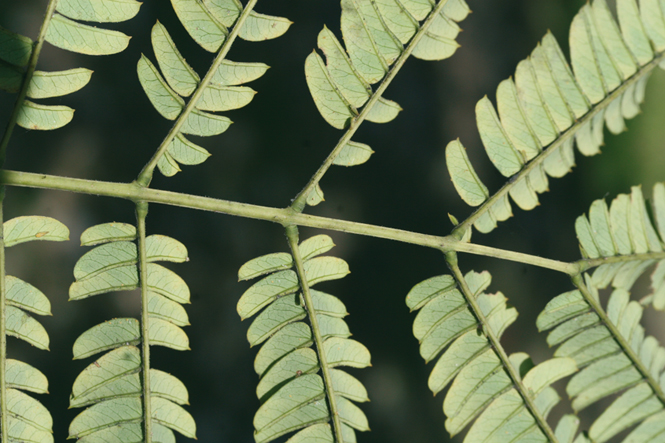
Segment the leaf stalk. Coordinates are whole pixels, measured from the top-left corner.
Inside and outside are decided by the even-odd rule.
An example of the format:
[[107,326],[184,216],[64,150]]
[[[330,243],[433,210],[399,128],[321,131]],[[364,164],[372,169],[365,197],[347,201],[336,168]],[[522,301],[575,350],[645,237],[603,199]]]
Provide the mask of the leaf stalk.
[[0,428],[2,442],[9,442],[8,431],[8,414],[6,394],[7,392],[6,367],[7,350],[6,325],[6,309],[5,254],[4,231],[4,220],[3,207],[5,192],[5,186],[0,186]]
[[536,266],[572,275],[579,273],[579,265],[576,263],[568,263],[532,255],[518,252],[505,250],[482,245],[463,242],[459,241],[458,243],[454,244],[450,250],[478,255],[493,257]]
[[148,204],[145,202],[137,202],[136,207],[136,211],[138,230],[138,256],[139,276],[141,291],[141,340],[142,374],[143,407],[144,425],[144,443],[152,443],[152,417],[150,381],[150,351],[149,328],[147,269],[146,234],[145,222],[148,212]]
[[115,183],[6,170],[1,170],[0,175],[0,184],[45,189],[69,191],[80,193],[125,199],[137,202],[156,203],[207,211],[279,223],[284,226],[297,225],[386,239],[447,251],[456,251],[504,259],[550,269],[572,275],[579,273],[580,265],[553,260],[522,253],[462,242],[451,236],[437,236],[380,226],[299,213],[290,208],[273,208],[163,190],[147,188],[134,183]]
[[309,286],[307,280],[303,261],[299,249],[299,234],[298,227],[294,225],[290,225],[286,227],[286,233],[296,269],[305,306],[314,337],[314,342],[324,383],[328,403],[335,437],[335,442],[340,443],[344,443],[342,437],[342,429],[332,382],[332,378],[323,345],[324,340],[321,334],[319,325]]

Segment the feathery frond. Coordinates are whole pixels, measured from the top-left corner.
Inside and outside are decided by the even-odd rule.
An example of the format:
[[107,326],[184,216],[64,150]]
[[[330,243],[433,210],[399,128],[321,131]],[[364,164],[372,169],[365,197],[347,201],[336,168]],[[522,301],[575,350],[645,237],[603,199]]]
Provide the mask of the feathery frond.
[[[640,187],[633,187],[631,196],[623,194],[615,198],[609,210],[604,200],[597,200],[591,206],[588,217],[583,215],[576,220],[576,229],[582,253],[592,265],[608,261],[597,268],[592,276],[587,274],[576,283],[578,290],[562,294],[553,299],[538,317],[537,325],[540,330],[551,330],[547,340],[550,346],[559,345],[554,355],[573,358],[583,369],[568,382],[567,392],[572,399],[572,407],[578,411],[612,394],[623,392],[595,421],[589,430],[591,441],[602,443],[632,425],[639,424],[623,441],[635,443],[648,442],[663,429],[662,422],[665,415],[665,390],[662,385],[665,375],[665,350],[653,336],[645,336],[645,329],[639,324],[644,308],[639,302],[630,300],[630,291],[637,278],[658,260],[658,265],[654,274],[659,273],[665,258],[663,250],[664,227],[659,219],[657,232],[650,221]],[[607,287],[611,282],[613,289],[605,310],[601,308],[598,290]],[[665,206],[657,199],[653,205],[662,216]],[[663,184],[656,184],[656,196],[662,192]]]
[[[370,85],[383,79],[404,49],[403,45],[408,44],[421,27],[419,21],[428,17],[435,5],[427,1],[382,0],[374,2],[370,0],[342,0],[341,30],[346,46],[346,51],[332,32],[325,27],[318,36],[318,46],[326,57],[326,62],[315,52],[309,55],[305,64],[306,78],[315,103],[324,118],[332,126],[338,129],[344,129],[352,119],[358,115],[358,110],[367,103],[373,93]],[[431,23],[411,53],[416,57],[428,60],[440,60],[450,57],[458,46],[454,39],[460,31],[456,22],[463,20],[470,11],[464,0],[449,0],[444,5],[432,19]],[[395,102],[380,97],[372,106],[366,119],[378,123],[392,121],[401,109]]]
[[[128,289],[141,294],[141,318],[110,318],[82,333],[73,345],[74,359],[95,358],[74,381],[69,406],[83,411],[70,423],[69,438],[85,443],[176,443],[175,432],[196,439],[196,422],[187,410],[189,391],[178,378],[150,366],[151,345],[187,351],[189,287],[179,275],[157,262],[183,263],[189,259],[185,245],[169,237],[145,234],[149,203],[171,204],[282,223],[291,250],[251,259],[237,272],[240,280],[258,279],[240,298],[236,308],[242,320],[253,317],[246,333],[250,345],[259,347],[253,367],[259,377],[256,393],[260,404],[253,420],[256,443],[356,443],[356,431],[369,431],[368,419],[357,404],[368,401],[367,388],[346,369],[371,366],[369,349],[351,337],[343,301],[312,286],[343,278],[350,270],[345,260],[326,255],[335,244],[323,234],[299,242],[299,224],[380,237],[443,250],[451,273],[418,283],[408,294],[406,304],[417,313],[412,329],[426,363],[434,361],[428,384],[434,394],[444,391],[445,428],[453,436],[465,433],[465,443],[603,443],[624,436],[623,443],[652,443],[665,440],[665,348],[639,324],[646,305],[665,311],[665,184],[656,184],[649,209],[639,186],[609,204],[599,199],[575,224],[583,259],[572,263],[469,243],[473,228],[487,233],[513,214],[511,199],[523,210],[534,209],[552,177],[562,177],[574,166],[574,145],[585,155],[599,154],[606,125],[612,134],[625,130],[625,120],[638,114],[648,78],[657,66],[665,68],[665,0],[615,0],[616,20],[606,0],[589,0],[575,17],[570,28],[570,62],[549,32],[511,77],[498,85],[495,104],[485,96],[476,106],[477,125],[488,156],[507,183],[494,195],[482,182],[460,141],[452,141],[445,150],[451,178],[462,199],[478,211],[456,226],[452,236],[442,237],[300,213],[325,199],[319,183],[330,165],[354,166],[366,162],[374,152],[367,144],[351,141],[362,122],[390,123],[402,107],[382,96],[410,55],[425,60],[443,60],[456,52],[459,24],[470,12],[466,0],[341,0],[340,31],[325,28],[318,34],[317,49],[305,61],[306,81],[316,106],[326,122],[344,135],[289,208],[277,209],[148,188],[155,168],[172,177],[184,165],[201,164],[210,154],[193,139],[223,134],[232,122],[223,113],[249,105],[256,92],[246,84],[263,76],[269,67],[262,63],[235,62],[226,59],[237,37],[252,42],[281,37],[292,22],[253,11],[258,0],[171,0],[170,6],[191,38],[214,58],[205,76],[191,68],[163,23],[150,21],[153,54],[138,59],[137,76],[155,110],[174,125],[134,182],[122,184],[1,170],[3,184],[92,193],[131,200],[136,206],[137,224],[108,223],[91,227],[81,235],[81,245],[91,247],[75,265],[70,301]],[[83,68],[52,72],[35,71],[44,40],[62,49],[90,55],[116,54],[128,47],[129,35],[87,24],[123,22],[136,16],[142,3],[136,0],[49,0],[40,34],[34,41],[0,27],[0,88],[18,95],[0,146],[0,170],[13,126],[50,131],[70,122],[74,109],[34,102],[64,96],[85,87],[93,72]],[[31,240],[68,240],[69,231],[63,224],[46,217],[19,217],[0,225],[0,438],[1,442],[53,443],[51,414],[29,393],[47,393],[48,380],[37,368],[7,357],[6,337],[10,334],[41,349],[49,349],[49,335],[33,315],[50,315],[50,302],[38,289],[14,276],[5,276],[5,248]],[[509,355],[501,343],[502,334],[518,317],[502,293],[487,294],[491,279],[489,272],[461,274],[456,253],[468,252],[528,263],[571,275],[576,288],[553,299],[536,320],[539,330],[550,330],[547,342],[556,349],[554,358],[535,365],[523,351]],[[586,431],[578,434],[579,418],[565,414],[554,427],[547,420],[560,399],[552,384],[571,375],[566,389],[576,413],[603,400],[608,405]],[[651,292],[639,301],[630,300],[636,281],[648,271],[651,277]],[[3,187],[0,191],[0,222],[2,218]]]
[[[331,126],[338,129],[347,129],[355,119],[361,119],[376,123],[385,123],[393,120],[402,109],[397,103],[382,97],[384,87],[391,79],[386,76],[391,70],[398,71],[407,56],[411,55],[424,60],[442,60],[453,55],[459,45],[454,41],[461,29],[456,24],[466,18],[471,11],[464,0],[442,0],[437,4],[430,0],[341,0],[341,30],[347,50],[326,26],[319,34],[317,44],[325,56],[326,61],[315,51],[306,58],[305,73],[309,90],[320,113]],[[366,162],[373,152],[369,145],[348,140],[336,153],[332,165],[353,166]],[[323,193],[318,184],[308,194],[306,203],[313,206],[323,201]],[[383,80],[382,85],[373,91],[371,85]]]
[[624,120],[637,116],[649,75],[658,63],[662,65],[665,46],[665,5],[654,0],[641,1],[639,9],[635,0],[617,0],[618,25],[605,0],[595,0],[582,8],[572,21],[570,35],[572,71],[554,37],[549,32],[528,58],[518,64],[515,77],[501,82],[497,90],[498,115],[490,100],[486,96],[476,105],[476,117],[479,131],[488,156],[499,172],[511,180],[492,197],[474,170],[463,146],[458,140],[450,142],[446,149],[447,165],[453,184],[464,201],[471,206],[483,205],[457,228],[462,236],[473,224],[479,232],[491,232],[498,223],[513,215],[508,194],[521,209],[530,210],[538,205],[538,194],[548,190],[548,177],[561,177],[569,172],[574,165],[573,144],[586,156],[598,154],[603,141],[603,125],[615,134],[625,130]]
[[[84,1],[66,0],[58,0],[54,13],[48,21],[44,36],[45,40],[57,47],[70,51],[90,55],[107,55],[122,52],[128,45],[130,37],[120,32],[91,26],[78,22],[83,21],[104,23],[125,21],[131,19],[138,13],[141,3],[134,0],[88,0]],[[79,68],[56,72],[30,71],[28,66],[34,45],[31,39],[0,28],[0,89],[13,93],[20,92],[23,81],[28,80],[26,96],[32,99],[40,99],[65,96],[82,89],[90,80],[93,71],[83,68]],[[16,122],[21,127],[36,130],[52,130],[67,125],[73,118],[74,110],[68,106],[40,104],[26,99],[22,104]]]
[[[134,318],[116,318],[93,327],[79,336],[73,346],[74,359],[86,358],[102,352],[107,352],[91,364],[78,376],[72,388],[70,407],[88,407],[73,420],[69,429],[69,438],[78,438],[81,443],[116,441],[144,441],[144,393],[149,392],[151,398],[152,442],[175,442],[173,430],[195,439],[196,426],[192,417],[180,405],[188,404],[188,393],[182,382],[170,374],[150,368],[150,389],[145,389],[141,375],[146,362],[139,346],[146,342],[179,350],[189,350],[189,340],[181,327],[190,324],[181,303],[189,303],[189,290],[185,282],[174,272],[153,262],[164,261],[180,263],[188,260],[185,246],[173,238],[154,234],[145,239],[147,274],[148,303],[142,309],[147,312],[149,320],[147,327]],[[107,223],[89,228],[81,235],[81,244],[87,246],[99,245],[81,257],[74,269],[75,282],[70,289],[70,301],[110,292],[136,289],[140,285],[139,256],[136,244],[137,232],[133,225],[121,223]],[[146,329],[149,336],[142,335]]]
[[[6,389],[2,394],[1,411],[3,436],[9,441],[27,441],[39,443],[52,443],[54,439],[52,433],[53,420],[48,410],[38,401],[22,391],[27,391],[40,394],[48,393],[48,381],[42,372],[28,364],[14,359],[7,359],[3,348],[0,364],[3,383]],[[7,275],[4,279],[2,308],[4,319],[1,333],[21,339],[40,349],[48,350],[50,340],[45,328],[30,314],[51,315],[51,305],[48,298],[39,290],[30,284],[18,278]],[[69,240],[69,231],[65,225],[55,219],[39,216],[22,216],[3,223],[4,248],[35,240],[58,241]]]
[[[630,295],[625,289],[614,289],[605,312],[600,307],[597,290],[591,283],[591,278],[586,275],[586,290],[576,290],[559,295],[550,302],[538,318],[537,324],[540,330],[554,329],[548,336],[548,344],[559,346],[554,355],[573,358],[582,370],[569,381],[566,392],[573,398],[572,407],[578,411],[612,394],[624,391],[594,422],[589,431],[589,437],[595,442],[604,442],[631,426],[642,423],[624,440],[637,443],[651,441],[649,432],[637,438],[646,428],[651,428],[654,422],[662,421],[664,396],[659,381],[665,367],[665,349],[660,346],[655,338],[650,336],[645,337],[644,328],[639,324],[643,309],[638,302],[629,301]],[[594,302],[589,302],[584,292],[590,293]]]
[[[251,346],[263,344],[256,357],[254,367],[260,379],[257,389],[257,396],[262,404],[254,417],[255,441],[259,443],[271,441],[282,435],[300,430],[287,441],[302,443],[307,441],[349,443],[355,442],[355,430],[362,431],[370,430],[364,413],[352,403],[368,401],[366,389],[356,378],[338,368],[342,366],[362,368],[370,365],[370,352],[360,343],[347,337],[351,335],[343,317],[347,315],[345,306],[337,297],[308,288],[321,282],[343,278],[349,272],[347,263],[338,258],[329,256],[318,257],[334,247],[331,237],[319,235],[302,242],[298,247],[307,281],[307,290],[303,291],[292,255],[288,253],[276,253],[252,259],[239,269],[239,280],[246,280],[269,274],[248,289],[239,300],[237,308],[242,319],[257,315],[248,330],[247,336]],[[341,435],[337,435],[336,418],[331,410],[337,411]],[[307,303],[305,291],[311,296],[311,307]]]
[[[243,85],[261,77],[269,67],[262,63],[241,63],[227,60],[226,56],[235,35],[247,41],[260,41],[277,38],[287,31],[291,22],[284,18],[260,14],[250,9],[248,14],[243,14],[243,5],[237,0],[172,0],[173,7],[180,21],[196,43],[209,52],[219,52],[209,71],[203,80],[189,65],[181,54],[164,26],[158,22],[153,27],[151,36],[154,51],[160,70],[143,54],[139,61],[137,69],[140,82],[146,94],[155,108],[165,119],[176,120],[175,132],[165,140],[164,149],[159,149],[156,155],[157,166],[164,176],[172,176],[179,172],[181,164],[193,165],[203,163],[210,155],[208,151],[187,139],[185,134],[206,137],[218,135],[226,131],[232,122],[227,117],[214,113],[242,108],[251,102],[256,91]],[[191,95],[190,104],[186,104],[183,98]],[[228,28],[234,26],[232,39]]]
[[[447,431],[453,436],[459,433],[469,424],[473,423],[464,441],[470,443],[490,442],[554,441],[551,437],[555,435],[546,422],[548,414],[560,399],[550,384],[577,371],[576,363],[570,358],[555,358],[534,366],[527,353],[517,353],[507,356],[498,342],[505,329],[517,319],[517,311],[506,304],[506,299],[501,293],[489,294],[484,292],[491,282],[491,275],[486,271],[479,273],[471,271],[459,283],[450,275],[436,276],[418,284],[407,294],[406,303],[412,311],[419,310],[413,325],[413,333],[420,343],[420,353],[427,363],[440,355],[429,378],[428,385],[435,395],[452,382],[443,404],[443,411],[447,418],[445,424]],[[560,423],[563,429],[559,433],[574,436],[578,423],[564,417]]]

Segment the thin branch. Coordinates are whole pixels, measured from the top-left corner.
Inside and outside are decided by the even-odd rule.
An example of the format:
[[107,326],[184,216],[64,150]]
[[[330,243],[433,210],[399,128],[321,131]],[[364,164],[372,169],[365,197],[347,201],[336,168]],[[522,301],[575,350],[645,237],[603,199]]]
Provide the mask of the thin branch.
[[308,316],[314,337],[314,342],[325,387],[335,436],[335,441],[339,443],[343,443],[342,434],[342,428],[333,387],[332,377],[323,345],[324,340],[321,334],[315,309],[299,249],[299,236],[298,229],[295,225],[286,226],[286,233],[293,258]]
[[6,321],[6,295],[5,272],[5,249],[3,225],[4,225],[3,206],[5,191],[5,187],[0,185],[0,429],[2,442],[9,441],[8,432],[8,414],[6,392],[7,394],[6,360],[7,356]]
[[451,236],[441,237],[386,227],[298,213],[289,208],[282,209],[235,202],[212,198],[142,187],[134,183],[129,184],[97,181],[5,170],[0,172],[0,184],[67,191],[155,203],[208,211],[273,222],[286,226],[297,225],[386,239],[447,251],[456,251],[504,259],[550,269],[572,275],[580,272],[579,264],[567,263],[526,254],[462,242]]
[[462,235],[495,203],[508,194],[515,184],[519,182],[528,175],[534,169],[543,163],[547,157],[556,152],[558,148],[570,139],[574,137],[579,128],[590,121],[594,116],[609,106],[613,101],[617,99],[631,86],[638,82],[643,76],[647,75],[662,62],[665,57],[665,52],[661,52],[656,55],[652,61],[638,69],[636,73],[613,91],[606,97],[589,110],[585,115],[581,117],[569,128],[559,135],[557,139],[544,149],[526,165],[525,165],[521,171],[513,176],[493,195],[479,206],[467,219],[462,222],[454,229],[453,234],[460,239]]
[[159,160],[162,156],[178,133],[192,111],[194,110],[199,99],[213,78],[222,62],[223,62],[236,39],[245,21],[255,6],[258,0],[249,0],[243,11],[237,20],[233,28],[222,45],[210,68],[167,135],[153,156],[145,166],[137,177],[136,182],[142,186],[146,187],[150,185],[154,170]]
[[447,237],[441,237],[379,226],[296,213],[289,208],[282,209],[248,204],[200,196],[142,187],[135,183],[119,183],[70,178],[49,175],[3,170],[0,174],[0,184],[66,191],[125,199],[133,201],[142,201],[208,211],[273,222],[285,225],[299,225],[389,239],[439,249],[451,249],[460,241]]
[[306,205],[306,199],[323,177],[341,151],[351,139],[366,118],[373,106],[380,98],[402,67],[428,29],[430,24],[434,22],[448,0],[440,0],[408,45],[396,60],[389,72],[384,78],[361,111],[356,117],[352,119],[346,132],[340,139],[335,147],[307,184],[294,199],[291,208],[297,212],[302,212]]
[[464,252],[472,254],[493,257],[536,266],[568,274],[572,276],[580,272],[578,263],[568,263],[532,255],[518,252],[499,249],[477,244],[459,242],[450,249],[459,252]]
[[147,263],[146,240],[146,232],[145,221],[148,211],[148,204],[144,202],[138,202],[136,205],[136,211],[138,230],[138,267],[141,292],[141,340],[142,380],[144,436],[144,443],[152,443],[152,416],[150,380],[150,351],[149,328]]
[[27,96],[27,92],[31,82],[46,35],[51,19],[55,11],[57,4],[57,0],[50,0],[44,18],[37,41],[34,44],[25,75],[11,115],[8,122],[0,144],[0,168],[4,165],[6,154],[6,149],[17,121],[19,113]]

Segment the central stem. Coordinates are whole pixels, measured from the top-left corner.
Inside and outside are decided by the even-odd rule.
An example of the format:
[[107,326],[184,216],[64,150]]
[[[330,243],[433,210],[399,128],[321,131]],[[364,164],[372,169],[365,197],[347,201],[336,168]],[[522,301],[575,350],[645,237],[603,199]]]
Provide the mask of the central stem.
[[462,242],[451,236],[444,237],[424,234],[381,226],[298,213],[289,208],[274,208],[163,190],[143,187],[133,183],[115,183],[6,170],[0,172],[0,184],[69,191],[104,196],[183,207],[279,223],[283,225],[298,225],[387,239],[447,251],[456,251],[499,258],[546,268],[572,275],[578,273],[581,265],[542,258],[531,255]]
[[339,443],[344,443],[342,437],[342,426],[337,407],[330,370],[327,361],[327,357],[324,351],[323,342],[316,313],[308,284],[299,249],[299,232],[296,226],[291,225],[286,227],[286,233],[292,253],[301,288],[302,294],[314,337],[314,341],[324,382],[326,392],[335,436],[335,441]]
[[149,329],[148,295],[147,272],[147,257],[145,241],[146,239],[146,232],[145,221],[148,211],[148,204],[145,202],[137,202],[136,206],[136,210],[138,229],[138,254],[139,278],[141,289],[141,328],[142,364],[142,379],[144,415],[144,443],[151,443],[152,439],[152,417],[150,383],[150,352]]
[[3,227],[4,223],[3,212],[3,204],[5,192],[5,187],[0,185],[0,421],[2,442],[9,442],[8,431],[8,415],[6,394],[7,392],[6,367],[6,296],[5,273],[5,255],[4,234]]

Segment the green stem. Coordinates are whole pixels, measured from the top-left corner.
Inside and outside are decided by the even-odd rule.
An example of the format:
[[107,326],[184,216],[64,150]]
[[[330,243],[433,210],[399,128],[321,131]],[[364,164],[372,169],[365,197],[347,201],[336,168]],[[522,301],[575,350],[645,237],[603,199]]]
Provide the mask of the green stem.
[[651,253],[583,260],[568,263],[527,254],[480,245],[462,242],[451,236],[441,237],[386,227],[298,213],[289,208],[273,208],[156,189],[145,188],[133,183],[116,183],[4,170],[0,172],[0,183],[9,185],[67,191],[184,207],[273,222],[285,225],[298,225],[387,239],[448,251],[455,251],[498,258],[545,268],[572,275],[602,264],[636,260],[659,259],[665,258],[664,253]]
[[451,246],[450,250],[491,257],[522,263],[553,270],[571,275],[579,273],[579,265],[576,263],[568,263],[523,253],[495,248],[487,246],[462,242],[461,241]]
[[631,346],[619,331],[617,327],[609,318],[598,302],[593,296],[587,287],[581,273],[572,278],[573,283],[577,287],[584,298],[598,316],[603,324],[610,332],[615,340],[619,345],[626,356],[630,359],[632,363],[642,376],[642,377],[649,385],[660,401],[665,405],[665,394],[658,382],[651,374],[648,368],[645,367],[639,357],[634,351]]
[[0,185],[0,427],[2,442],[9,442],[8,431],[8,414],[6,394],[7,392],[6,369],[6,346],[7,342],[6,337],[6,296],[5,273],[5,250],[3,224],[4,226],[3,206],[5,191],[5,187]]
[[366,224],[296,213],[288,208],[282,209],[248,204],[143,187],[135,183],[118,183],[79,179],[32,173],[3,170],[0,174],[0,184],[6,184],[44,189],[51,189],[126,199],[137,202],[142,201],[214,212],[268,221],[285,225],[300,225],[389,239],[439,249],[452,247],[459,242],[452,238],[421,234],[402,230]]
[[549,425],[538,409],[528,392],[528,388],[524,386],[518,371],[514,368],[501,344],[499,339],[488,325],[489,323],[468,286],[464,277],[457,263],[457,254],[453,252],[446,253],[446,260],[467,302],[471,308],[479,324],[482,325],[484,333],[491,345],[495,353],[502,363],[505,370],[511,379],[514,387],[522,398],[527,408],[539,427],[551,443],[559,442]]
[[556,152],[558,148],[574,136],[581,127],[591,121],[594,116],[609,106],[614,100],[618,99],[628,88],[636,83],[644,76],[649,74],[662,61],[665,56],[665,52],[661,52],[655,55],[652,61],[638,69],[636,73],[628,79],[592,108],[583,116],[576,120],[574,124],[564,132],[553,142],[527,164],[523,167],[521,171],[513,176],[493,195],[481,205],[465,220],[454,228],[453,235],[459,238],[495,203],[508,194],[511,189],[534,169],[543,163],[547,157]]
[[148,211],[148,204],[145,202],[136,202],[136,208],[138,235],[139,271],[141,291],[141,321],[142,371],[143,408],[144,414],[144,443],[151,443],[152,439],[152,416],[150,382],[150,352],[149,329],[148,296],[147,273],[146,232],[145,221]]
[[408,45],[396,60],[388,73],[384,78],[361,111],[356,117],[352,119],[348,128],[335,147],[313,176],[308,183],[296,197],[291,205],[292,209],[297,212],[302,212],[306,205],[307,198],[323,177],[341,151],[348,143],[364,121],[374,105],[382,96],[384,92],[393,80],[415,48],[420,40],[425,34],[431,23],[433,23],[447,2],[449,0],[440,0]]
[[44,18],[37,41],[34,44],[25,75],[11,115],[8,122],[0,144],[0,167],[3,167],[6,157],[6,149],[17,121],[19,113],[26,98],[28,89],[30,85],[46,35],[47,30],[57,4],[57,0],[50,0]]
[[314,341],[325,386],[334,432],[336,442],[340,443],[344,443],[342,437],[342,426],[337,407],[335,395],[332,382],[332,378],[323,345],[324,341],[318,324],[318,320],[311,295],[303,265],[304,264],[299,250],[299,234],[297,226],[291,225],[286,227],[286,233],[293,257],[306,309],[314,336]]
[[136,184],[114,183],[5,170],[0,172],[0,183],[18,186],[69,191],[88,194],[170,205],[214,212],[268,221],[285,225],[298,225],[387,239],[447,251],[456,251],[504,259],[546,268],[572,275],[579,272],[578,265],[515,252],[462,242],[451,236],[442,237],[418,233],[386,227],[298,213],[289,208],[285,209],[266,207],[143,187]]
[[206,75],[202,80],[181,114],[153,156],[144,167],[138,176],[136,182],[142,186],[147,187],[151,182],[154,170],[159,160],[179,132],[182,126],[190,114],[195,108],[196,104],[216,73],[219,67],[226,57],[230,49],[238,35],[245,21],[255,6],[258,0],[249,0],[230,33],[226,38]]

